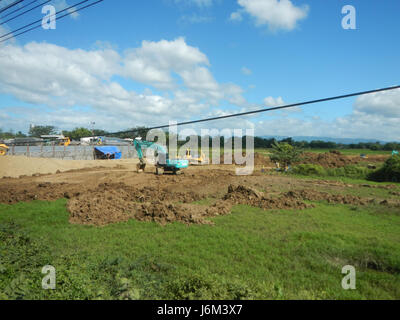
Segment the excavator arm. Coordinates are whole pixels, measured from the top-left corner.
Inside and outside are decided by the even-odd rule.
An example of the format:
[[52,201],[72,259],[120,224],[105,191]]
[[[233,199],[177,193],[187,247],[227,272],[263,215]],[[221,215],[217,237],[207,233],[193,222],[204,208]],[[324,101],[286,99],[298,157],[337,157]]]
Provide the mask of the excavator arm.
[[137,138],[134,140],[134,144],[136,151],[137,151],[140,162],[137,166],[138,172],[142,172],[145,170],[146,164],[146,163],[143,152],[143,148],[152,148],[156,150],[161,157],[161,158],[165,158],[163,160],[168,158],[168,154],[166,148],[154,142],[146,141]]
[[134,145],[139,157],[140,162],[137,166],[138,172],[144,172],[146,165],[146,163],[142,148],[144,147],[149,148],[155,149],[158,154],[158,160],[156,166],[156,174],[162,174],[166,171],[172,172],[175,174],[181,173],[181,169],[187,168],[189,164],[188,160],[184,159],[170,159],[167,149],[163,146],[153,142],[141,140],[141,138],[136,138],[134,141]]

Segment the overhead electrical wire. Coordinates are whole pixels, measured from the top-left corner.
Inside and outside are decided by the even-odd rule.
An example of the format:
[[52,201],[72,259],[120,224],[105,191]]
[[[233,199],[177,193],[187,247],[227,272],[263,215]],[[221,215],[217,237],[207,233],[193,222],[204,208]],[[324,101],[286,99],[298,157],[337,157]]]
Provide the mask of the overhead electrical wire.
[[[48,0],[35,6],[30,9],[27,10],[5,21],[0,23],[0,25],[2,25],[19,17],[35,9],[48,3],[52,1],[53,0]],[[34,1],[24,7],[20,8],[19,9],[14,11],[15,12],[24,8],[37,1],[37,0]],[[0,19],[5,17],[9,15],[9,14],[2,17]]]
[[2,13],[7,10],[11,8],[24,1],[25,0],[16,0],[16,1],[0,9],[0,13]]
[[0,16],[0,19],[3,19],[8,16],[23,9],[32,4],[38,1],[39,0],[34,0],[29,3],[21,7],[10,12],[3,16]]
[[[15,30],[9,32],[5,34],[0,36],[0,43],[4,42],[10,39],[26,33],[33,30],[41,27],[42,26],[41,21],[42,23],[42,19],[33,22]],[[57,16],[56,19],[59,20],[65,17],[82,10],[97,4],[105,0],[99,0],[91,3],[87,5],[74,10],[72,10],[73,8],[89,1],[90,0],[85,0],[59,11],[54,14],[49,16],[48,18],[52,17]],[[18,33],[14,34],[14,33],[31,26],[37,24],[37,23],[41,23],[40,24],[28,29]],[[57,15],[63,12],[68,11],[66,10],[70,10],[69,12],[63,15],[58,17]],[[7,37],[6,40],[2,38]],[[8,37],[6,36],[11,35]]]
[[[185,125],[198,123],[237,117],[254,114],[278,110],[291,108],[306,105],[336,100],[352,97],[381,92],[398,89],[400,89],[400,86],[392,86],[394,87],[389,87],[378,89],[359,92],[342,95],[303,102],[274,107],[245,112],[232,114],[223,116],[209,118],[197,120],[182,122],[175,124],[177,126],[181,126]],[[121,131],[118,132],[110,133],[110,135],[124,134],[129,133],[133,133],[137,132],[137,129],[133,129],[129,130]],[[170,125],[163,125],[147,128],[145,130],[161,129],[170,127]]]
[[[177,126],[181,126],[185,125],[218,120],[255,114],[290,108],[307,105],[330,101],[348,98],[358,96],[375,93],[393,90],[400,89],[400,86],[393,86],[379,89],[365,91],[330,97],[302,102],[280,106],[267,108],[251,111],[227,115],[196,120],[182,122],[174,124]],[[40,19],[8,33],[0,36],[0,43],[4,42],[10,39],[41,27],[41,24],[16,34],[14,33],[43,21]],[[105,0],[99,0],[77,9],[71,10],[80,5],[89,1],[90,0],[85,0],[78,3],[57,12],[49,17],[50,18],[68,10],[72,11],[56,18],[58,20],[77,12],[90,7]],[[34,9],[51,1],[52,0],[47,0],[47,1],[8,20],[6,22],[0,23],[0,25],[16,18]],[[18,4],[25,0],[18,0],[13,3],[1,9],[0,12],[1,13]],[[137,131],[137,129],[132,129],[130,130],[120,131],[108,134],[113,135],[129,133],[133,133]],[[171,126],[170,125],[163,125],[146,128],[148,130],[169,128]],[[28,4],[12,12],[13,13],[18,11],[37,1],[35,0]],[[12,35],[4,40],[8,35]],[[3,18],[11,14],[2,17]]]

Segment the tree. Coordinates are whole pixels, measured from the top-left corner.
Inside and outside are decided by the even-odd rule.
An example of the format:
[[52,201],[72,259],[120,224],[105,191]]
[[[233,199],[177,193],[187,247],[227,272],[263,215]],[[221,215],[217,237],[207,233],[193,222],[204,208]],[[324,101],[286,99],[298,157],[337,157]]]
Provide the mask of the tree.
[[51,135],[56,134],[56,128],[53,126],[33,126],[35,127],[31,127],[29,131],[29,136],[34,137],[40,138],[43,135]]
[[93,135],[96,136],[107,136],[109,133],[107,131],[99,129],[93,129]]
[[385,161],[384,165],[379,169],[371,173],[368,178],[371,180],[376,181],[383,182],[381,181],[396,182],[400,182],[400,155],[393,155]]
[[63,135],[70,138],[72,140],[79,140],[84,137],[91,137],[92,135],[92,131],[86,128],[80,127],[82,128],[75,128],[74,130],[70,131],[63,131]]
[[284,166],[282,167],[286,167],[300,160],[300,155],[301,157],[302,151],[298,148],[294,146],[293,146],[286,142],[282,143],[279,143],[275,142],[272,146],[273,150],[272,151],[271,160],[274,161],[278,162]]
[[279,142],[284,143],[288,143],[288,144],[293,146],[294,145],[294,141],[293,138],[289,137],[284,139],[283,139]]
[[15,135],[16,138],[22,138],[26,137],[26,134],[25,134],[20,131],[18,131]]

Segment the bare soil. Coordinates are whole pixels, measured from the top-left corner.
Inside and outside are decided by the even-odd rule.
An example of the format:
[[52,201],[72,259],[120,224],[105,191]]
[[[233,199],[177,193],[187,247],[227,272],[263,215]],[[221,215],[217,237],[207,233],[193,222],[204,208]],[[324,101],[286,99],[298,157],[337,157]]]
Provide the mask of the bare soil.
[[360,156],[352,155],[353,156],[344,155],[339,151],[334,150],[329,152],[323,153],[315,153],[307,152],[302,155],[301,163],[316,164],[326,168],[334,168],[343,167],[347,165],[365,163],[375,163],[383,162],[389,157],[384,155],[371,155],[366,158],[361,158]]
[[[372,203],[388,206],[400,206],[399,200],[363,198],[349,194],[346,190],[366,187],[377,188],[373,185],[353,185],[335,181],[297,179],[289,176],[265,174],[263,155],[259,159],[252,176],[237,176],[235,173],[236,165],[213,165],[189,167],[182,175],[170,175],[156,176],[154,167],[148,166],[145,173],[136,173],[136,163],[132,161],[123,163],[107,161],[93,164],[92,168],[80,168],[52,174],[42,174],[36,173],[18,178],[0,178],[0,203],[11,204],[22,201],[68,199],[67,208],[70,213],[70,222],[76,224],[96,225],[100,226],[135,219],[142,221],[154,221],[161,224],[177,221],[187,224],[197,223],[204,224],[211,224],[210,217],[230,214],[233,205],[244,204],[268,210],[275,209],[302,210],[313,206],[312,201],[326,201],[333,204],[348,204],[362,206]],[[398,191],[397,186],[383,185],[378,187],[390,189],[394,199]],[[45,162],[49,160],[38,159]]]

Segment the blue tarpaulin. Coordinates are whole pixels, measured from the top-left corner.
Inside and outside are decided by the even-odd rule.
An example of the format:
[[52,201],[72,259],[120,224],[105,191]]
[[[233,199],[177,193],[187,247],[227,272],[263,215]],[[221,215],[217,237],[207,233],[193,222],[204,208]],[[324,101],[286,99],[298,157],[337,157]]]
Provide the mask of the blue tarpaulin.
[[114,146],[102,146],[100,147],[95,147],[95,151],[96,159],[121,159],[122,155],[121,151],[116,147]]

